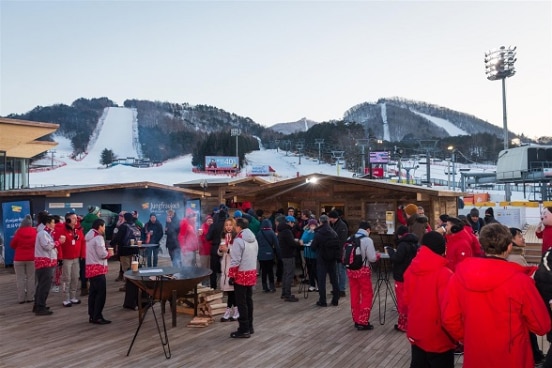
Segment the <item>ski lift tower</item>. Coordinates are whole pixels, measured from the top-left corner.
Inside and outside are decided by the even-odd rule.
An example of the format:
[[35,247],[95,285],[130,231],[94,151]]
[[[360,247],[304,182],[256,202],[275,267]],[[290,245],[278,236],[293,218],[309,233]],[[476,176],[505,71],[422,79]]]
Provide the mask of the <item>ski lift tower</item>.
[[331,151],[332,155],[332,159],[333,157],[336,161],[337,171],[337,176],[341,175],[340,174],[340,161],[343,157],[345,151]]
[[298,140],[296,144],[296,149],[298,150],[298,154],[299,158],[298,164],[301,165],[301,160],[302,152],[304,148],[304,141],[302,140]]
[[315,144],[318,145],[318,163],[320,166],[321,162],[321,145],[325,144],[324,143],[324,139],[315,139]]
[[426,181],[427,187],[432,187],[431,178],[431,157],[434,157],[435,155],[437,140],[419,140],[419,150],[425,153],[426,157]]

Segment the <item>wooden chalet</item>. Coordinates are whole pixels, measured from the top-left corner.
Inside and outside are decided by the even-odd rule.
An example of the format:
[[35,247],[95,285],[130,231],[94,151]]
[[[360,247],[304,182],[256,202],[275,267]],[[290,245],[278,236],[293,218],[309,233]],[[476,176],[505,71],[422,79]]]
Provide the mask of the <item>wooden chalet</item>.
[[463,194],[446,190],[403,184],[393,183],[377,180],[350,178],[320,174],[310,174],[273,183],[269,183],[257,187],[237,188],[232,194],[238,202],[251,202],[254,209],[262,209],[267,213],[291,206],[303,210],[309,209],[317,215],[335,209],[342,210],[351,230],[355,229],[361,220],[368,220],[372,225],[372,232],[383,234],[392,234],[396,225],[396,213],[398,206],[413,203],[423,206],[432,226],[440,214],[457,215],[458,198]]

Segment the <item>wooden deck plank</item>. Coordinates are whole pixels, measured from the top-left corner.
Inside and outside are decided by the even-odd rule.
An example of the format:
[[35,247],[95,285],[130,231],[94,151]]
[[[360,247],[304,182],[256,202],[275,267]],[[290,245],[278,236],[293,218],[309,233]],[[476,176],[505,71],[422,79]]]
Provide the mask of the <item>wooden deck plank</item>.
[[[279,293],[262,293],[259,286],[254,293],[255,311],[255,334],[249,339],[230,339],[229,334],[237,328],[237,322],[220,322],[220,317],[210,326],[203,328],[185,328],[191,316],[181,314],[177,316],[177,327],[171,328],[169,314],[166,319],[172,354],[172,359],[165,360],[150,310],[128,358],[126,354],[138,322],[137,313],[122,308],[124,294],[117,290],[123,283],[113,281],[119,264],[110,261],[107,302],[104,312],[105,318],[112,320],[112,324],[103,326],[88,324],[86,296],[81,304],[64,309],[60,293],[50,293],[48,303],[54,312],[51,316],[38,317],[31,313],[32,304],[16,304],[15,275],[5,268],[0,271],[0,367],[149,367],[191,367],[206,368],[235,366],[244,367],[315,367],[320,368],[361,367],[408,368],[410,361],[410,346],[405,335],[392,329],[398,317],[391,299],[387,300],[385,325],[379,324],[377,303],[372,311],[371,322],[375,327],[373,331],[356,331],[352,321],[348,297],[340,299],[339,306],[323,308],[315,306],[318,294],[311,292],[306,300],[294,286],[293,291],[300,300],[296,303],[282,302]],[[162,265],[170,262],[165,258],[159,258]],[[156,311],[160,314],[160,306],[156,305]],[[382,286],[382,298],[385,290]]]

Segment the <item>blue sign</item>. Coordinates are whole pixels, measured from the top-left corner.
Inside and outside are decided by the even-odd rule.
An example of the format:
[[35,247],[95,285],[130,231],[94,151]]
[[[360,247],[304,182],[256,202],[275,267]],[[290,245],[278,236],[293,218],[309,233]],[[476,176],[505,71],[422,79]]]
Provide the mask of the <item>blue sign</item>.
[[4,251],[5,265],[13,265],[14,251],[9,245],[21,223],[25,216],[25,215],[30,214],[30,201],[19,201],[17,202],[6,202],[2,203],[2,208],[3,218],[2,223],[4,232],[3,236],[4,240]]
[[270,175],[270,170],[269,165],[252,165],[250,171],[250,175],[257,176],[255,175],[261,176],[266,175]]

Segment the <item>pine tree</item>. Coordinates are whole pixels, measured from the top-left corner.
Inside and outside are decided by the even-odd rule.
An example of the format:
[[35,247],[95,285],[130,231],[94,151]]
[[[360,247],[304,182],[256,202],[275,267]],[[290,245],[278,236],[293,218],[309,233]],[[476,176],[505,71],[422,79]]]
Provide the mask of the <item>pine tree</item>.
[[102,151],[101,156],[100,163],[106,166],[106,168],[111,164],[112,164],[116,157],[113,151],[109,149],[106,148]]

